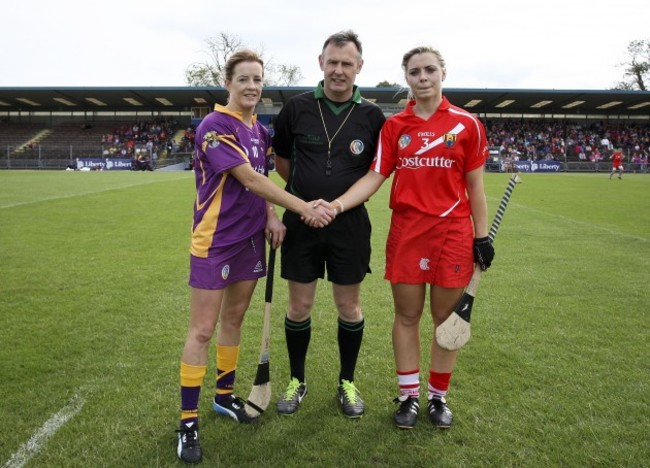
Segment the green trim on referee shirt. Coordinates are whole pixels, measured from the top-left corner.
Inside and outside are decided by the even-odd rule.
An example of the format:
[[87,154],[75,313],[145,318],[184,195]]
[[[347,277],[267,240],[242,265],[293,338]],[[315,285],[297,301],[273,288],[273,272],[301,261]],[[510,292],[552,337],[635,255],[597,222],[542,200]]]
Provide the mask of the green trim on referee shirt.
[[338,115],[342,112],[348,108],[354,103],[361,104],[362,98],[361,94],[357,85],[353,85],[353,95],[349,100],[342,103],[338,103],[333,101],[326,97],[323,87],[324,83],[324,79],[318,83],[318,85],[314,91],[314,97],[317,99],[322,99],[328,106],[332,112],[336,115]]

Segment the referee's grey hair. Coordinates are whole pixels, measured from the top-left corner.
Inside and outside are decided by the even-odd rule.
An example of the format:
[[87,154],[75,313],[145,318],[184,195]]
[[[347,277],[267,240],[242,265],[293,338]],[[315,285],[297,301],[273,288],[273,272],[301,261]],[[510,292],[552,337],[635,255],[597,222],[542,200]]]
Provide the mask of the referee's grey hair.
[[350,42],[354,44],[358,51],[360,56],[362,55],[362,45],[357,34],[351,30],[345,30],[333,34],[327,38],[323,46],[323,53],[328,45],[332,43],[339,47],[341,47]]

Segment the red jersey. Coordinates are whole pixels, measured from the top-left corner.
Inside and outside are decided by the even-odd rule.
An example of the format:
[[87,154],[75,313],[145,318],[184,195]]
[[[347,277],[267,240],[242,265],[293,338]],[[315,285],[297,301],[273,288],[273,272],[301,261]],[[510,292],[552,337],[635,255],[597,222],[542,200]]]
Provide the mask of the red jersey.
[[623,156],[622,152],[618,151],[612,154],[612,158],[613,160],[612,164],[614,168],[616,168],[622,165],[622,160]]
[[389,118],[381,129],[379,145],[371,169],[388,178],[395,171],[390,198],[390,207],[394,212],[412,209],[438,217],[465,217],[471,214],[465,177],[466,173],[483,166],[488,155],[487,141],[484,126],[475,116],[452,104],[444,97],[435,113],[425,121],[413,113],[414,100],[410,102],[405,110]]

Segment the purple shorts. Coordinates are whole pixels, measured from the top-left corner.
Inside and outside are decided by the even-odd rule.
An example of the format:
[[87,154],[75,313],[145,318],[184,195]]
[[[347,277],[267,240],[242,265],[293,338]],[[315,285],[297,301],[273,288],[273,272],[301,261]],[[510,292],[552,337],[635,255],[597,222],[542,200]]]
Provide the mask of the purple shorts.
[[229,285],[239,281],[260,279],[266,275],[266,264],[265,257],[266,245],[264,232],[260,230],[260,233],[236,244],[218,249],[215,257],[203,258],[190,255],[190,272],[189,285],[194,288],[215,290],[225,288]]

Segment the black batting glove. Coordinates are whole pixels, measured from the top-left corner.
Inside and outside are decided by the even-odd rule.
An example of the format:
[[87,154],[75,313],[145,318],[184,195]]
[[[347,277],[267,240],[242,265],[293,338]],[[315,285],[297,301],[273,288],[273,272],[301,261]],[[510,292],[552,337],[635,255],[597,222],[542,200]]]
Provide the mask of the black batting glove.
[[486,271],[490,266],[495,254],[494,248],[491,239],[488,237],[483,237],[474,239],[473,247],[474,257],[475,262],[478,263],[482,271]]

